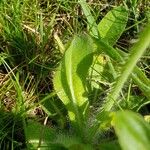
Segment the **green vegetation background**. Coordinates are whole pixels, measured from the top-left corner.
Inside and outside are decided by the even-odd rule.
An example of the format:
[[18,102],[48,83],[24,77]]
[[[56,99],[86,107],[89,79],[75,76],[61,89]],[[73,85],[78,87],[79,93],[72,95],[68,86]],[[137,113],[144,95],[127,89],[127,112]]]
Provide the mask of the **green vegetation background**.
[[[118,0],[112,1],[104,0],[100,1],[96,0],[61,0],[1,0],[0,3],[0,149],[5,150],[29,149],[56,150],[70,150],[83,149],[102,150],[117,149],[130,150],[149,150],[150,146],[149,142],[150,138],[150,79],[150,51],[149,47],[150,39],[150,4],[149,0]],[[120,22],[118,18],[122,18],[124,22],[118,26]],[[108,27],[109,31],[105,31]]]

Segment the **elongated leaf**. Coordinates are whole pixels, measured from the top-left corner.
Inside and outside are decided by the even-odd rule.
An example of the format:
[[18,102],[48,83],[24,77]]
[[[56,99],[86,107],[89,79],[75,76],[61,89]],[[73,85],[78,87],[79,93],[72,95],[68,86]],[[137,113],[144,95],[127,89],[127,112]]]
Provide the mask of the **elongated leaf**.
[[104,41],[108,42],[110,45],[114,45],[119,38],[123,32],[126,26],[126,25],[128,18],[128,13],[126,9],[124,7],[120,6],[118,7],[117,7],[107,13],[106,15],[101,21],[98,25],[98,30],[101,38],[105,40]]
[[[103,79],[102,75],[101,75],[104,70],[104,69],[106,62],[104,58],[104,55],[100,55],[96,57],[95,55],[93,58],[94,60],[91,68],[90,69],[91,81],[92,79],[91,84],[91,86],[98,89],[99,88],[99,84],[101,80],[103,80]],[[97,83],[98,81],[99,83]]]
[[85,86],[86,82],[86,78],[88,71],[89,68],[92,62],[92,55],[94,47],[93,42],[88,35],[82,35],[80,36],[75,36],[69,47],[66,51],[61,63],[58,69],[55,74],[54,79],[54,87],[59,97],[66,106],[68,110],[74,113],[76,117],[79,115],[79,107],[81,107],[85,104],[88,103],[87,95]]
[[[110,57],[114,60],[118,62],[126,63],[125,62],[124,56],[126,59],[129,55],[126,53],[120,50],[119,51],[119,52],[114,48],[103,41],[101,40],[94,39],[94,40],[98,47],[98,53],[102,54],[101,53],[102,50]],[[132,72],[132,78],[134,82],[138,85],[141,90],[149,100],[150,97],[150,93],[149,89],[150,85],[150,81],[146,76],[141,70],[141,69],[136,66],[135,65],[134,72]]]
[[138,0],[132,0],[131,1],[130,0],[131,6],[135,8],[137,6],[138,2]]
[[88,22],[89,30],[90,34],[95,37],[98,37],[98,33],[96,21],[93,16],[90,10],[90,7],[89,9],[87,2],[86,4],[86,0],[78,0],[78,1],[82,8],[83,12],[86,17]]
[[[113,105],[115,101],[119,96],[119,94],[124,85],[128,78],[131,73],[133,72],[136,65],[136,64],[146,49],[150,44],[150,24],[148,24],[145,29],[141,35],[140,39],[139,40],[131,49],[131,53],[127,61],[123,67],[122,70],[121,74],[116,81],[114,87],[108,96],[107,95],[106,102],[103,110],[110,111],[113,106]],[[150,88],[148,87],[147,87],[149,91]]]
[[121,148],[118,142],[116,141],[111,141],[109,142],[103,143],[99,145],[99,149],[102,150],[121,150]]
[[150,141],[149,143],[150,137],[150,125],[146,122],[145,122],[143,118],[135,113],[128,111],[124,111],[120,112],[117,112],[114,117],[113,123],[115,128],[115,130],[119,139],[119,142],[123,150],[149,150],[150,148]]
[[37,149],[39,147],[44,147],[46,149],[51,149],[51,144],[52,146],[51,142],[53,142],[54,138],[55,140],[56,134],[55,136],[56,132],[54,129],[50,128],[49,128],[46,126],[44,126],[37,122],[31,121],[29,121],[26,129],[27,135],[27,137],[26,137],[29,142],[28,145],[29,143],[29,148],[32,149]]
[[[113,46],[116,42],[124,30],[125,27],[127,22],[128,16],[128,12],[121,6],[120,6],[116,8],[107,13],[107,14],[102,20],[99,24],[98,27],[99,32],[102,39],[105,42]],[[116,73],[114,68],[110,60],[109,62],[107,58],[107,60],[105,64],[107,65],[103,65],[103,66],[103,73],[101,70],[97,70],[98,74],[96,80],[100,82],[101,82],[102,76],[99,74],[103,74],[105,77],[105,79],[109,78],[110,79],[116,78]],[[102,66],[98,65],[100,64],[99,60],[98,58],[97,62],[99,62],[99,64],[97,63],[96,62],[93,66],[93,74],[95,69],[96,70],[99,66],[99,68],[101,67],[102,69]],[[112,74],[113,74],[113,77],[110,77],[110,74],[106,71],[110,69]],[[113,55],[115,54],[112,54],[110,51],[111,55]]]

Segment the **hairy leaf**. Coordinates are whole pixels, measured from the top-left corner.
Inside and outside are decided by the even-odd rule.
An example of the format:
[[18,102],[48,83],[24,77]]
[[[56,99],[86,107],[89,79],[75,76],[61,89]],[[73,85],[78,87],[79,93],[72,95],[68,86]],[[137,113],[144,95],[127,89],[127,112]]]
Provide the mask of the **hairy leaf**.
[[120,111],[122,112],[118,112],[114,115],[114,119],[113,122],[116,133],[119,139],[119,142],[123,150],[149,150],[150,148],[150,141],[149,143],[150,135],[150,125],[146,122],[145,122],[143,118],[135,113],[128,111]]
[[77,118],[79,114],[79,108],[80,110],[83,105],[83,109],[85,106],[88,102],[86,89],[85,84],[86,86],[86,78],[88,71],[89,68],[92,62],[92,55],[94,47],[92,39],[88,36],[86,35],[83,35],[79,36],[75,36],[69,47],[66,51],[59,67],[55,74],[54,79],[54,87],[59,97],[66,106],[68,110],[72,112],[72,119],[73,117],[74,113]]
[[114,45],[119,38],[123,32],[126,26],[126,25],[128,18],[128,13],[126,9],[124,7],[120,6],[118,7],[117,7],[107,13],[106,15],[101,21],[98,25],[98,30],[101,38],[105,40],[104,41],[108,42],[110,45]]
[[[131,51],[130,55],[128,59],[122,68],[121,74],[116,81],[114,85],[114,87],[109,94],[106,99],[106,102],[104,106],[104,110],[109,111],[110,111],[113,106],[113,105],[119,96],[119,94],[124,85],[128,78],[131,73],[133,72],[137,62],[139,62],[138,61],[150,44],[150,24],[148,24],[143,31],[143,32],[140,37],[138,42],[132,47],[130,51]],[[147,88],[143,87],[147,91],[149,91],[150,89],[147,85]],[[142,83],[141,85],[143,86]]]
[[45,149],[50,149],[51,145],[51,143],[55,138],[56,131],[54,129],[46,127],[47,126],[44,126],[37,122],[33,121],[29,121],[26,129],[27,135],[27,137],[26,137],[29,142],[28,145],[30,149],[37,149],[37,147],[45,147]]

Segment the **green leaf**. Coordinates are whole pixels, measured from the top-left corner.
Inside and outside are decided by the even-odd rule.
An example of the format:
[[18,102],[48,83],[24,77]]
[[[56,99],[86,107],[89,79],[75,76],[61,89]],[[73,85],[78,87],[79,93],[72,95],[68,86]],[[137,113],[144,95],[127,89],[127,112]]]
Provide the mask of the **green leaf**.
[[89,144],[73,144],[75,145],[71,145],[68,150],[81,150],[79,149],[86,150],[94,150],[94,148]]
[[50,128],[49,128],[46,126],[44,126],[37,122],[29,120],[28,123],[27,128],[26,126],[26,131],[27,137],[26,137],[29,142],[28,144],[30,149],[37,149],[37,147],[45,147],[45,149],[49,149],[51,147],[52,143],[56,136],[56,131],[54,129]]
[[150,148],[150,141],[149,143],[150,137],[150,125],[146,122],[145,122],[143,118],[137,114],[129,111],[118,111],[114,116],[113,122],[116,133],[119,139],[119,142],[123,150],[149,150]]
[[[106,103],[104,105],[104,110],[109,111],[110,111],[114,104],[118,98],[121,90],[123,87],[129,76],[133,72],[137,62],[138,62],[140,58],[143,54],[150,44],[150,24],[147,24],[147,25],[143,31],[143,32],[140,37],[138,42],[134,44],[130,51],[130,55],[128,59],[122,68],[121,74],[116,81],[115,85],[114,83],[114,88],[112,88],[111,92],[109,94],[106,99]],[[150,89],[147,85],[147,90],[145,87],[145,90],[149,91]]]
[[78,1],[82,8],[83,12],[87,19],[89,29],[90,35],[95,36],[93,37],[98,37],[97,25],[95,20],[93,16],[87,3],[86,0],[78,0]]
[[54,76],[54,81],[53,79],[54,87],[54,88],[57,93],[57,94],[62,101],[66,106],[69,111],[71,112],[70,115],[73,121],[75,118],[73,117],[77,117],[77,121],[80,117],[78,116],[81,116],[84,110],[81,107],[85,108],[85,104],[86,106],[88,102],[86,87],[85,88],[86,83],[86,79],[88,72],[88,70],[92,63],[92,55],[94,47],[94,45],[92,39],[87,35],[82,35],[80,36],[75,36],[69,47],[66,51],[59,67]]
[[135,8],[137,6],[138,2],[138,0],[130,0],[131,6]]
[[99,147],[100,150],[121,150],[121,148],[118,142],[116,141],[110,141],[108,142],[107,140],[107,142],[100,144]]
[[103,79],[102,74],[105,68],[107,61],[106,63],[105,56],[103,55],[98,55],[100,56],[95,56],[93,57],[93,61],[92,65],[90,69],[91,86],[98,89],[100,88],[100,84],[99,86],[100,83]]
[[59,134],[57,136],[57,140],[56,138],[55,143],[57,143],[61,145],[68,150],[76,150],[80,149],[85,150],[93,150],[92,145],[85,143],[87,144],[84,144],[81,137],[80,136],[72,135],[64,133]]
[[104,41],[108,42],[110,45],[114,45],[119,38],[123,32],[126,26],[126,25],[128,18],[128,11],[122,6],[118,6],[120,7],[117,7],[107,13],[106,15],[101,21],[98,25],[98,30],[101,38],[105,40]]

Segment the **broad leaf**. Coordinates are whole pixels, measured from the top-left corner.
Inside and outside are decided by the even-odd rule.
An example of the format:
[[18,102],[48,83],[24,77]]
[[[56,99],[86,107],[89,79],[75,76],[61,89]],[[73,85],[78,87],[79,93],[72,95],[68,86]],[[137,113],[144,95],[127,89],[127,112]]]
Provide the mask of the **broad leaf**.
[[102,150],[121,150],[121,148],[118,142],[116,141],[108,141],[106,142],[105,142],[99,145],[99,149]]
[[150,125],[146,122],[145,122],[143,118],[135,113],[128,111],[124,111],[120,112],[117,112],[114,116],[113,122],[116,133],[119,139],[119,142],[123,150],[149,150],[150,148]]
[[[102,20],[99,24],[98,26],[98,30],[101,37],[104,42],[108,43],[108,44],[113,46],[121,35],[125,28],[127,21],[128,17],[128,13],[122,6],[118,6],[120,7],[115,8],[109,12],[107,14]],[[97,74],[96,80],[100,83],[102,81],[107,82],[107,80],[111,80],[115,78],[116,78],[116,73],[112,64],[111,61],[105,60],[105,64],[103,64],[103,72],[101,68],[102,68],[102,63],[101,65],[100,59],[95,60],[93,61],[97,63],[93,64],[93,70],[90,72],[93,72],[92,79],[93,80],[94,75]],[[94,87],[98,86],[99,85],[94,85]],[[104,75],[103,79],[102,76],[102,75]],[[102,55],[99,56],[102,57]],[[111,74],[109,73],[110,71],[111,73]],[[110,75],[113,74],[113,76]],[[105,81],[104,79],[105,77]],[[93,84],[92,85],[93,87]]]
[[[88,70],[92,63],[92,55],[94,47],[93,41],[92,40],[89,36],[85,35],[80,35],[82,36],[75,36],[69,47],[66,51],[59,67],[54,76],[54,81],[53,79],[54,87],[59,97],[66,106],[69,111],[73,113],[69,114],[73,116],[71,118],[78,117],[79,113],[79,108],[80,110],[83,105],[83,109],[88,102],[86,87],[85,88],[86,82],[86,78],[88,71]],[[82,112],[84,111],[82,108]]]
[[105,56],[103,55],[98,55],[100,56],[95,56],[93,57],[94,59],[92,66],[90,69],[91,82],[91,86],[98,89],[99,87],[100,89],[100,84],[103,79],[102,74],[105,68],[106,63],[107,63],[105,59]]
[[113,46],[119,38],[123,32],[126,26],[126,25],[128,18],[128,13],[126,9],[124,7],[120,6],[118,7],[117,7],[107,13],[106,15],[101,21],[98,25],[98,30],[101,38],[105,40],[104,41],[108,42],[109,44]]
[[87,144],[84,144],[82,138],[79,136],[73,135],[62,133],[57,135],[57,139],[56,139],[55,143],[58,143],[64,147],[68,150],[80,150],[78,149],[85,150],[93,150],[92,145],[85,143]]
[[46,126],[44,126],[37,122],[33,121],[29,121],[27,126],[26,129],[26,136],[28,143],[28,148],[31,149],[37,149],[37,147],[44,147],[46,149],[50,149],[52,145],[52,143],[56,136],[56,131],[53,129]]

